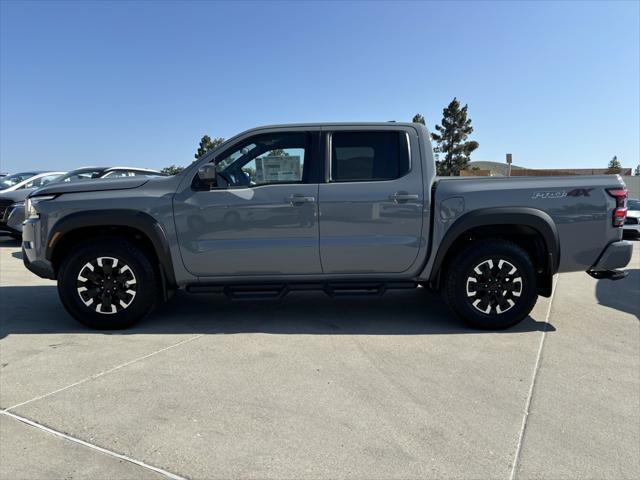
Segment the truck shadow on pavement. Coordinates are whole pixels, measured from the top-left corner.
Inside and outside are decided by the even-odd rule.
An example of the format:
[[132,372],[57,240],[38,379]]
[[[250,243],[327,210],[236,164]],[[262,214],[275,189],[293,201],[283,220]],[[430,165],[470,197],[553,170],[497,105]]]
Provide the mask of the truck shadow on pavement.
[[640,269],[628,269],[628,276],[621,280],[616,281],[604,280],[598,280],[596,287],[596,296],[599,304],[608,307],[616,309],[634,315],[640,320]]
[[[281,301],[252,301],[232,302],[220,295],[196,295],[180,292],[168,303],[130,329],[115,331],[96,331],[88,329],[69,316],[60,303],[55,286],[8,286],[0,288],[1,317],[0,338],[15,334],[76,333],[117,334],[175,334],[196,333],[219,334],[248,333],[328,335],[425,335],[497,333],[493,331],[485,332],[468,328],[450,313],[438,295],[421,289],[388,293],[380,298],[331,299],[321,293],[307,292],[291,294]],[[520,333],[536,331],[556,331],[552,325],[529,317],[504,333]]]

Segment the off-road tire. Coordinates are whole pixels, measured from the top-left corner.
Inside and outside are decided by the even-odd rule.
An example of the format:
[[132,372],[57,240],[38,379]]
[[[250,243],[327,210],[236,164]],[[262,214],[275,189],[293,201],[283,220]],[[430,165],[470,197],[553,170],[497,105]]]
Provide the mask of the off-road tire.
[[[537,300],[536,272],[530,257],[524,249],[512,242],[494,239],[475,241],[465,247],[459,254],[449,260],[443,272],[442,291],[445,301],[454,313],[468,325],[474,328],[486,330],[499,330],[508,328],[522,321],[532,310]],[[514,267],[513,275],[504,275]]]
[[[159,298],[160,288],[158,277],[146,253],[136,245],[124,239],[116,238],[105,238],[88,241],[73,248],[64,259],[58,271],[58,292],[65,309],[78,321],[92,328],[105,330],[124,329],[130,327],[150,312]],[[119,283],[113,284],[112,296],[91,298],[83,291],[84,300],[79,290],[84,286],[91,288],[89,293],[94,293],[96,284],[84,278],[92,267],[86,267],[90,264],[95,268],[100,258],[105,259],[117,259],[116,274],[126,275]],[[96,307],[101,299],[111,308]],[[121,292],[126,288],[132,288],[134,295]],[[113,260],[102,260],[103,265],[114,264]],[[119,303],[120,299],[115,295],[123,295],[123,308]],[[134,282],[130,287],[125,284]],[[106,313],[99,313],[98,308]],[[111,309],[116,310],[111,314]]]

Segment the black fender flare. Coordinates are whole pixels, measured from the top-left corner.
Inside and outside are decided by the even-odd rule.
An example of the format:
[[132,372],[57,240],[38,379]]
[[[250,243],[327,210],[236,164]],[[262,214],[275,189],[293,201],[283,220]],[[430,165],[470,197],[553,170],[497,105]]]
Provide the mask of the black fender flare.
[[477,227],[492,225],[520,225],[532,228],[542,236],[549,256],[549,263],[547,267],[552,275],[557,272],[560,259],[560,241],[555,222],[546,212],[531,207],[494,207],[474,210],[459,217],[448,230],[440,243],[431,271],[430,278],[431,283],[437,283],[437,279],[444,260],[450,248],[457,239],[467,231]]
[[123,209],[107,209],[103,210],[90,210],[72,213],[59,219],[50,230],[45,253],[46,258],[51,262],[56,245],[66,234],[75,230],[90,227],[128,227],[138,230],[148,238],[152,245],[158,258],[162,277],[170,285],[175,285],[175,277],[168,239],[166,233],[157,220],[145,212]]

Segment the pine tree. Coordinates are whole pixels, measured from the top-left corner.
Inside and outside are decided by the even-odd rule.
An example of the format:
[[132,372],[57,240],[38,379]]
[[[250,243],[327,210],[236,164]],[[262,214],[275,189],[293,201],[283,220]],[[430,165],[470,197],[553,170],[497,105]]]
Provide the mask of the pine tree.
[[613,174],[620,173],[621,169],[621,164],[617,158],[617,156],[614,156],[610,161],[608,165],[608,168],[607,173]]
[[438,175],[450,176],[459,175],[460,170],[466,169],[470,161],[470,154],[480,146],[477,141],[467,141],[468,136],[474,131],[471,125],[471,119],[467,117],[468,104],[461,108],[456,97],[450,103],[443,111],[443,116],[441,124],[434,126],[438,133],[431,133],[432,138],[438,145],[433,149],[437,153],[442,153],[444,158],[440,161],[435,162],[437,165]]
[[208,135],[204,135],[200,141],[198,149],[194,157],[198,159],[207,152],[218,146],[224,142],[224,138],[219,137],[212,140]]
[[412,120],[413,123],[419,123],[423,125],[426,125],[425,119],[420,113],[416,113],[418,114],[415,114]]

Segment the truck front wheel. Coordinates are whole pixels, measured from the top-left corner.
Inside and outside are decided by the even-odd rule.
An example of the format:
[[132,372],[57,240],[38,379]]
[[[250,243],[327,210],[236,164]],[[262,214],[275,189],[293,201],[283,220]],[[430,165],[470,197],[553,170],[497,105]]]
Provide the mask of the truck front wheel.
[[443,294],[447,303],[453,311],[470,326],[481,329],[503,329],[513,326],[527,317],[537,301],[537,290],[535,269],[529,256],[525,250],[512,242],[500,240],[480,240],[470,244],[448,263],[448,267],[443,273]]
[[147,314],[152,308],[158,296],[158,283],[157,276],[146,254],[139,247],[123,239],[111,238],[88,242],[78,246],[68,253],[61,265],[58,274],[58,292],[64,307],[75,319],[92,328],[101,329],[121,329],[129,327]]

